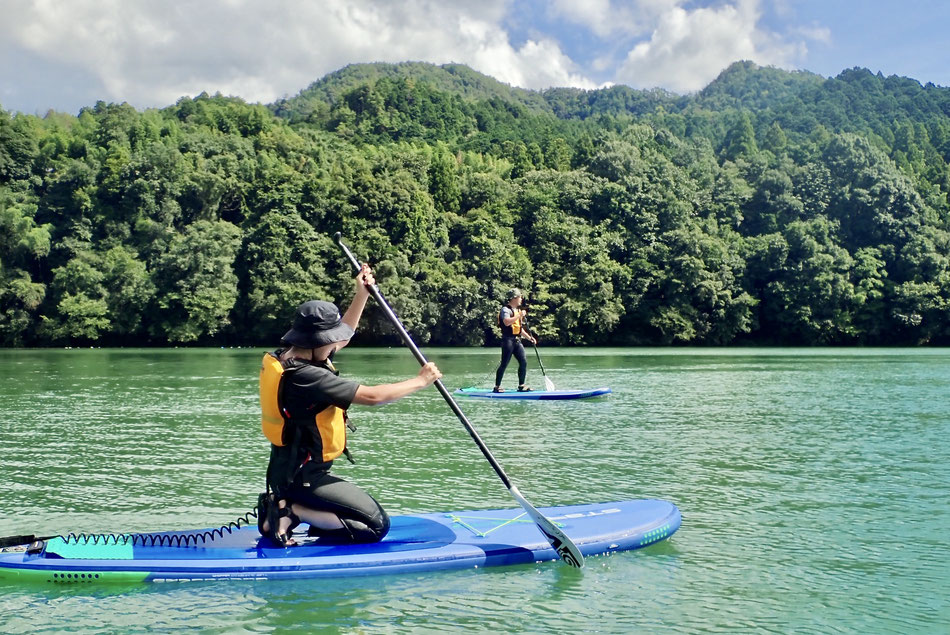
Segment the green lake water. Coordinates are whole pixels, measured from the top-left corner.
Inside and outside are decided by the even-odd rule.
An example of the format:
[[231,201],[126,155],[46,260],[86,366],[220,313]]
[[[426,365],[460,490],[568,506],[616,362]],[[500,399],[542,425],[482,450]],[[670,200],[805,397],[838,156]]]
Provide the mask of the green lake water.
[[[637,551],[590,559],[581,572],[556,562],[501,568],[329,580],[192,582],[105,587],[14,586],[0,581],[0,632],[362,632],[767,632],[946,633],[950,619],[950,349],[541,349],[545,368],[558,388],[612,387],[612,396],[576,402],[459,402],[514,483],[535,506],[661,497],[679,505],[683,526],[670,540]],[[0,350],[0,534],[168,530],[222,525],[248,512],[262,488],[268,447],[258,427],[257,376],[262,349],[94,350]],[[433,388],[394,404],[350,409],[358,430],[349,441],[358,464],[338,463],[334,471],[369,490],[392,513],[517,506],[468,435]],[[364,383],[390,382],[413,375],[418,367],[406,349],[348,349],[336,357],[341,373]],[[496,349],[428,349],[425,353],[443,369],[447,387],[490,386],[498,355]],[[532,355],[529,382],[544,386]],[[505,379],[510,388],[517,382],[514,362]]]

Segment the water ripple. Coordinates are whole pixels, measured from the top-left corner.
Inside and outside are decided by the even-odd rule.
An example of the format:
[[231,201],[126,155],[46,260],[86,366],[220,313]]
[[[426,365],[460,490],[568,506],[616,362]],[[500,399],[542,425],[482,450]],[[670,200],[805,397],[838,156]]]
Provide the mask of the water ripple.
[[[590,559],[583,573],[551,563],[500,569],[326,581],[173,584],[90,590],[1,587],[0,620],[5,632],[137,632],[193,629],[220,633],[313,630],[372,632],[428,632],[439,630],[558,632],[937,632],[950,621],[950,545],[945,538],[950,527],[950,419],[946,412],[950,352],[939,350],[558,350],[544,350],[545,366],[558,387],[612,386],[608,399],[572,403],[459,401],[484,440],[519,489],[537,506],[646,497],[669,498],[681,508],[685,524],[672,540],[635,552]],[[256,378],[261,350],[0,351],[0,442],[6,451],[0,459],[0,534],[82,531],[142,531],[220,525],[246,513],[262,487],[268,447],[258,431]],[[396,404],[351,410],[359,430],[349,438],[357,465],[340,464],[336,472],[370,491],[393,513],[514,506],[512,500],[472,440],[434,391],[424,391]],[[416,363],[403,350],[347,349],[338,360],[345,373],[369,384],[400,379],[416,373]],[[498,351],[436,349],[427,353],[443,368],[449,388],[490,383]]]

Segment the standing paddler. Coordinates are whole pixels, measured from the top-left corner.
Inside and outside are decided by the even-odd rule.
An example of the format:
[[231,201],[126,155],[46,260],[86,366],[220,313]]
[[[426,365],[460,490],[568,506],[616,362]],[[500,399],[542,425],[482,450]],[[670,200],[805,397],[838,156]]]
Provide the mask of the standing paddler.
[[518,288],[512,288],[506,293],[507,303],[501,307],[498,317],[498,324],[502,332],[501,355],[501,362],[496,372],[495,385],[492,392],[498,393],[505,392],[500,386],[508,364],[513,355],[518,361],[519,365],[518,371],[518,392],[528,392],[532,389],[525,385],[527,369],[527,361],[525,351],[521,341],[522,337],[536,345],[536,340],[525,328],[523,322],[527,313],[521,308],[523,301],[523,294]]

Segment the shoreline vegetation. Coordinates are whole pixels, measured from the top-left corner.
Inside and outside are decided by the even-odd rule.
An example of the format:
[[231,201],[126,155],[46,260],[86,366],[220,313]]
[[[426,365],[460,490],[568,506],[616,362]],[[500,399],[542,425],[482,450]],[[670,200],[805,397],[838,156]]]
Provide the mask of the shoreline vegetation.
[[[297,304],[314,297],[349,303],[351,271],[330,237],[340,230],[356,255],[372,263],[382,291],[421,346],[479,346],[497,342],[495,316],[509,287],[525,289],[529,314],[543,345],[642,346],[950,346],[950,89],[855,68],[831,78],[738,62],[698,94],[686,96],[619,86],[598,90],[554,89],[538,92],[512,88],[462,66],[414,63],[353,65],[330,74],[291,98],[265,106],[222,95],[185,97],[167,108],[138,111],[127,104],[98,103],[73,115],[51,111],[42,117],[0,111],[0,347],[243,346],[280,339]],[[384,316],[369,304],[360,338],[362,346],[399,344]]]

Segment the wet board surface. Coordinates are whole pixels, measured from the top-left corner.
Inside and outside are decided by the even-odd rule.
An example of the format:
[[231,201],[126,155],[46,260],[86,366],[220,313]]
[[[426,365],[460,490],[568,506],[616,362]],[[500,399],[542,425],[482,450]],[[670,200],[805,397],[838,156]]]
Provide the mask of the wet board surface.
[[600,388],[571,390],[537,391],[520,392],[516,391],[508,391],[500,393],[494,393],[491,389],[463,388],[457,389],[454,394],[462,396],[477,398],[528,400],[565,400],[590,398],[605,395],[611,392],[610,387],[598,387]]
[[[0,550],[0,577],[8,582],[94,583],[210,579],[264,579],[334,577],[415,572],[519,564],[559,559],[556,553],[521,508],[393,516],[391,530],[381,542],[362,545],[325,545],[315,538],[306,538],[306,523],[294,533],[298,546],[280,549],[259,535],[256,526],[246,526],[199,543],[184,544],[182,538],[200,532],[167,532],[148,535],[150,541],[158,537],[159,544],[142,544],[142,537],[57,538],[47,541],[43,552],[27,554],[24,546]],[[682,520],[678,508],[671,502],[651,499],[544,508],[539,511],[562,528],[586,556],[638,549],[667,538],[678,529]],[[160,544],[169,541],[183,544]]]

